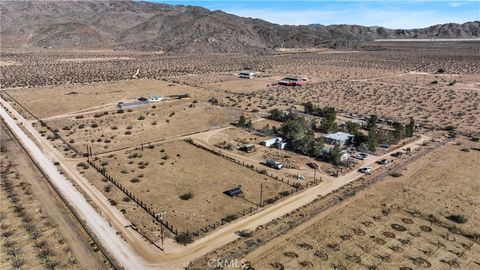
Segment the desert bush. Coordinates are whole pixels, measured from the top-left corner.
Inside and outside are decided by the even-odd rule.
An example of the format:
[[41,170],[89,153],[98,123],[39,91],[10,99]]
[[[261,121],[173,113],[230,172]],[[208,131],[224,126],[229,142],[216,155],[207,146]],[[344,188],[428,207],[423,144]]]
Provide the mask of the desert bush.
[[238,235],[241,237],[247,238],[252,236],[253,235],[253,231],[249,230],[240,230],[242,231],[238,231],[237,234]]
[[97,123],[93,123],[91,126],[91,128],[97,128],[98,126],[98,124]]
[[393,171],[392,173],[391,171],[389,175],[393,177],[401,177],[403,174],[399,171]]
[[110,185],[108,185],[104,187],[104,191],[108,193],[109,192],[111,191],[112,186]]
[[185,200],[189,200],[193,198],[193,194],[190,192],[183,194],[179,196],[180,199]]
[[137,120],[144,120],[145,118],[146,117],[142,115],[138,117]]
[[186,234],[180,234],[176,236],[175,235],[175,240],[178,244],[182,244],[185,245],[189,244],[193,242],[193,240],[191,236]]
[[466,217],[462,215],[454,214],[455,215],[450,215],[446,217],[448,219],[454,222],[461,224],[466,223],[468,221],[468,217],[467,219]]
[[224,219],[226,222],[230,222],[237,219],[238,218],[237,215],[233,214],[234,215],[229,215],[224,218]]
[[130,182],[135,183],[141,182],[139,181],[141,180],[137,177],[135,177],[131,179]]

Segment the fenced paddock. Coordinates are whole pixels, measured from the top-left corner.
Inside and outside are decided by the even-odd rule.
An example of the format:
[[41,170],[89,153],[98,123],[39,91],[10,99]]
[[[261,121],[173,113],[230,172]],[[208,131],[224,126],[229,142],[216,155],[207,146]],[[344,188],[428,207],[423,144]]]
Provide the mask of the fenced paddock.
[[[166,219],[174,228],[175,233],[193,233],[202,234],[230,221],[233,216],[240,217],[256,210],[260,203],[260,186],[263,185],[263,199],[273,202],[297,189],[277,179],[261,174],[239,164],[236,164],[182,141],[176,141],[160,145],[133,150],[128,150],[99,158],[94,162],[104,169],[104,173],[129,193],[135,196],[150,213],[164,213]],[[245,196],[231,198],[223,194],[224,190],[240,186]],[[190,193],[192,198],[182,199],[190,196],[181,196]],[[110,181],[99,185],[111,185]],[[146,223],[153,222],[146,219]]]

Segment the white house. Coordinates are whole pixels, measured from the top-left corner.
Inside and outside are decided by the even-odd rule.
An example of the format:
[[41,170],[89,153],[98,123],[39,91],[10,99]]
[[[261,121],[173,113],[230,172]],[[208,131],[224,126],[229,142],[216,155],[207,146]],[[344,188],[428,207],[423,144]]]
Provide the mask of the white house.
[[255,75],[255,73],[251,71],[247,70],[246,70],[239,72],[239,77],[242,78],[253,79]]
[[337,132],[335,133],[331,133],[324,135],[324,137],[325,143],[330,144],[340,144],[338,145],[350,144],[353,142],[354,136],[354,135],[347,133],[341,132]]

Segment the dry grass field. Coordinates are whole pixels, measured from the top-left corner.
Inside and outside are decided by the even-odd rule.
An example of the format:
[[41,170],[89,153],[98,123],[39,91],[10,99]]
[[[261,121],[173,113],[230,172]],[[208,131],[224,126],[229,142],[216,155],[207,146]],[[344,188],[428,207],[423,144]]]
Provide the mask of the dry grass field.
[[84,85],[78,84],[58,86],[42,87],[34,89],[27,89],[21,88],[7,91],[8,93],[26,107],[39,118],[47,118],[57,116],[67,116],[71,114],[100,110],[113,109],[119,101],[135,100],[141,97],[148,97],[152,95],[165,96],[183,94],[190,94],[192,98],[199,98],[204,95],[194,88],[158,80],[126,80],[128,81],[106,82],[95,83]]
[[[260,199],[260,185],[263,184],[263,198],[267,199],[276,196],[281,192],[292,190],[290,186],[257,173],[181,141],[175,141],[148,148],[118,152],[110,155],[101,156],[99,161],[114,178],[158,212],[165,213],[166,219],[174,225],[180,231],[195,231],[230,215],[236,215],[244,209],[256,206]],[[224,190],[240,186],[244,194],[243,198],[231,198],[224,194]],[[105,191],[105,187],[112,184],[99,182],[99,188]],[[180,196],[191,193],[191,198],[181,200]],[[150,222],[137,220],[134,223]],[[117,201],[120,207],[122,202]]]
[[[402,172],[403,176],[396,178],[391,177],[371,191],[358,195],[339,209],[324,216],[319,216],[293,230],[288,234],[261,247],[246,257],[255,269],[302,269],[308,267],[315,269],[474,269],[480,268],[480,233],[479,192],[480,194],[479,170],[480,154],[477,143],[463,141],[462,145],[448,144],[410,165]],[[448,219],[456,215],[463,216],[467,220],[460,219],[456,222]]]

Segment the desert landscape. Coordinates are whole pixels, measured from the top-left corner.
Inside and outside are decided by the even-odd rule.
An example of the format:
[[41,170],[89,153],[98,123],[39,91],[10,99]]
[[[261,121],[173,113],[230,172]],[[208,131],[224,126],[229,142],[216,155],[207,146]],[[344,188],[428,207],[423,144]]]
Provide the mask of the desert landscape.
[[322,269],[480,269],[480,152],[480,22],[452,23],[408,30],[352,25],[281,25],[198,7],[127,1],[77,2],[6,2],[0,3],[2,25],[0,55],[1,176],[0,189],[0,264],[2,269]]

